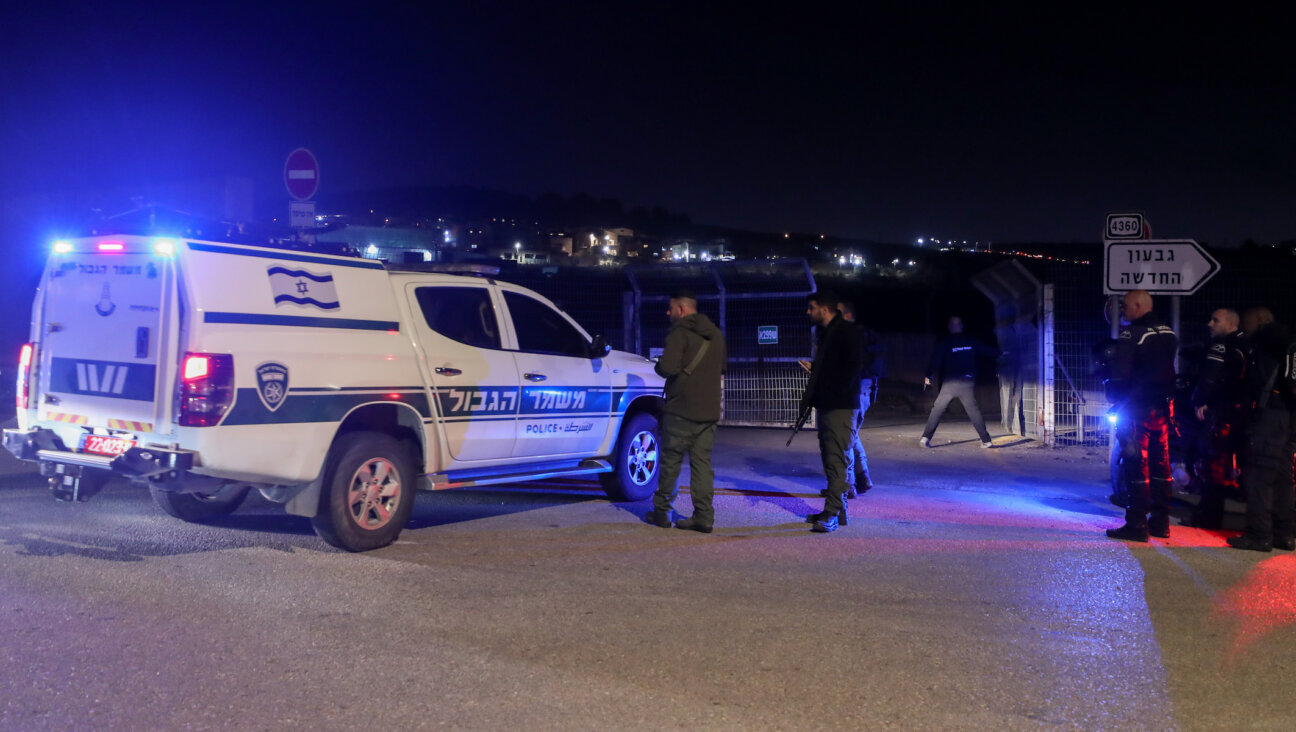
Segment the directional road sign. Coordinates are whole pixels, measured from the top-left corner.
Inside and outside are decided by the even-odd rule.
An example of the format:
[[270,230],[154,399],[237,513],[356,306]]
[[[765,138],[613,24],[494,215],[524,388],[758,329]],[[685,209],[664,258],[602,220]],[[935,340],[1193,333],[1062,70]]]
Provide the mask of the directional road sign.
[[1220,270],[1220,264],[1195,240],[1176,240],[1147,239],[1143,240],[1105,240],[1104,263],[1104,294],[1115,294],[1140,289],[1159,295],[1191,295]]
[[308,150],[304,148],[298,148],[290,153],[285,163],[285,182],[290,195],[297,200],[302,201],[310,199],[317,192],[319,180],[319,167],[315,156]]

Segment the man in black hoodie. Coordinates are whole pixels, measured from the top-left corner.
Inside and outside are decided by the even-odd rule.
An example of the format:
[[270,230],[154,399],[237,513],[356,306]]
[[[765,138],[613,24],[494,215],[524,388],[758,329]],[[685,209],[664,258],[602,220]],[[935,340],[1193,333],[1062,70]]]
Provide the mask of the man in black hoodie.
[[667,313],[672,323],[667,333],[662,354],[655,366],[656,373],[666,378],[664,413],[658,430],[661,438],[659,483],[653,498],[654,509],[645,516],[648,523],[664,528],[671,527],[672,503],[678,492],[676,484],[685,454],[689,454],[690,474],[690,492],[694,511],[692,516],[673,523],[676,528],[712,533],[714,523],[713,498],[714,473],[711,458],[721,402],[721,377],[727,360],[726,347],[722,333],[706,315],[697,312],[697,299],[691,292],[680,291],[670,299]]
[[1227,539],[1229,545],[1238,549],[1268,552],[1275,548],[1291,551],[1296,547],[1296,491],[1293,487],[1293,455],[1296,451],[1296,441],[1293,437],[1292,395],[1284,385],[1287,377],[1290,335],[1267,308],[1258,307],[1247,310],[1242,317],[1246,359],[1243,393],[1246,411],[1241,481],[1247,500],[1245,534]]
[[808,407],[816,408],[821,459],[828,483],[824,509],[821,513],[810,515],[807,519],[813,524],[812,531],[826,533],[834,531],[847,520],[845,495],[849,488],[846,470],[859,402],[861,359],[859,329],[838,314],[839,301],[835,295],[827,292],[815,292],[808,297],[807,314],[818,330],[817,351],[810,367],[810,377],[801,401],[802,412]]
[[1176,377],[1174,361],[1178,346],[1178,336],[1154,314],[1151,294],[1144,290],[1133,290],[1124,295],[1125,317],[1129,323],[1118,334],[1108,389],[1110,401],[1117,407],[1119,418],[1117,430],[1123,452],[1122,465],[1129,494],[1125,523],[1120,527],[1106,530],[1107,537],[1129,541],[1147,542],[1149,535],[1168,539],[1172,479],[1169,456],[1169,424],[1173,416],[1172,405]]

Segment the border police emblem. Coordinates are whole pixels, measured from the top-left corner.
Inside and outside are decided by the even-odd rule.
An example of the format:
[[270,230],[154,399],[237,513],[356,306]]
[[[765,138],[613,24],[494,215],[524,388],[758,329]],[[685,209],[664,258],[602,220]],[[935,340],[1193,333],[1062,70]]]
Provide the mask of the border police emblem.
[[276,411],[285,401],[289,384],[289,375],[288,368],[282,364],[275,362],[266,362],[256,367],[257,387],[258,395],[266,408],[272,412]]

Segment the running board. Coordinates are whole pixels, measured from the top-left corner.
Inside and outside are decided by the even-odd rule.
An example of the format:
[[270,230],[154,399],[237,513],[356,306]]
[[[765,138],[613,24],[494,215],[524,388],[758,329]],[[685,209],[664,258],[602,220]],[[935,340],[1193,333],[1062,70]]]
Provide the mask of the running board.
[[457,479],[445,474],[429,474],[425,476],[432,490],[440,490],[454,488],[482,486],[507,483],[513,483],[552,478],[605,473],[613,471],[613,466],[607,461],[602,459],[584,460],[577,466],[566,468],[558,468],[537,472],[523,472]]

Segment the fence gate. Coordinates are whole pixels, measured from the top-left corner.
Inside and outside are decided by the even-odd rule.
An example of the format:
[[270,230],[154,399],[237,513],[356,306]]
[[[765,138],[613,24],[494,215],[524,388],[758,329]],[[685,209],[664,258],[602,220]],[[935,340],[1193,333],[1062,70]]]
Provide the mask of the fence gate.
[[809,375],[796,362],[811,357],[811,327],[806,315],[806,296],[815,290],[814,278],[805,259],[786,260],[717,262],[702,264],[641,266],[626,269],[632,288],[625,303],[627,332],[625,339],[630,349],[651,357],[659,354],[669,323],[666,313],[670,296],[681,288],[693,291],[699,302],[699,311],[711,318],[725,334],[728,356],[724,386],[721,424],[748,426],[791,426],[796,420],[799,401]]

